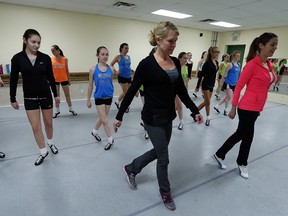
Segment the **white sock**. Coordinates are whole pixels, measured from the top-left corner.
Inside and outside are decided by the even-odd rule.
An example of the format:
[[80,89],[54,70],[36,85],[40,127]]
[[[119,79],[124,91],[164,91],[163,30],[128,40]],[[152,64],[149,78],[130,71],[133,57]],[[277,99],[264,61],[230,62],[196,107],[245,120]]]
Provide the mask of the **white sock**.
[[44,148],[40,149],[40,154],[43,156],[45,156],[48,151],[46,147],[46,145]]
[[47,144],[50,145],[54,144],[54,143],[53,139],[48,139],[47,137]]
[[228,112],[228,108],[229,107],[225,108],[225,111]]
[[218,103],[217,105],[216,103],[215,108],[219,109],[220,107]]
[[107,138],[109,144],[113,144],[113,137],[112,136],[110,137]]
[[73,111],[73,110],[72,106],[69,106],[69,111]]
[[210,116],[207,116],[207,120],[210,120]]
[[60,112],[60,107],[57,108],[56,106],[56,113]]
[[184,123],[184,120],[182,119],[180,119],[179,123],[182,124]]
[[94,135],[98,134],[98,129],[97,131],[94,127],[92,131],[92,132]]

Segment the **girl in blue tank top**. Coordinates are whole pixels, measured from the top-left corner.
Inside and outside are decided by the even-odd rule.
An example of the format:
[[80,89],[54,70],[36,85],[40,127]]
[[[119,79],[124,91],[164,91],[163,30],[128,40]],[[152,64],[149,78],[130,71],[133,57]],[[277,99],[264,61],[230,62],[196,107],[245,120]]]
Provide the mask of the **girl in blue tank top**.
[[231,61],[227,66],[223,75],[221,79],[221,82],[225,81],[224,82],[223,86],[226,96],[223,98],[222,98],[218,104],[214,106],[214,111],[215,109],[217,113],[221,113],[219,109],[222,104],[225,103],[224,115],[227,116],[228,114],[228,108],[229,104],[233,97],[233,93],[236,85],[238,81],[240,73],[240,64],[238,63],[240,59],[240,52],[238,51],[234,51],[231,56]]
[[107,48],[101,45],[97,50],[98,63],[90,69],[89,74],[89,82],[87,98],[87,108],[91,108],[92,104],[91,103],[91,99],[93,88],[93,82],[94,80],[95,87],[94,98],[97,111],[99,117],[96,122],[96,124],[91,133],[97,141],[101,141],[101,137],[98,134],[98,130],[102,124],[104,128],[107,138],[108,142],[104,148],[105,150],[109,150],[112,146],[114,142],[108,121],[108,115],[112,102],[114,90],[113,81],[113,71],[114,69],[110,67],[107,63],[109,55]]
[[[122,91],[122,92],[119,96],[117,101],[115,101],[115,105],[119,110],[120,104],[126,94],[127,91],[131,84],[131,71],[132,73],[131,66],[131,61],[130,56],[128,56],[129,47],[127,43],[122,43],[119,48],[120,54],[115,57],[110,64],[113,67],[115,63],[118,63],[119,69],[117,72],[115,69],[114,73],[118,75],[118,83],[120,84]],[[128,112],[129,112],[129,108],[125,111]]]

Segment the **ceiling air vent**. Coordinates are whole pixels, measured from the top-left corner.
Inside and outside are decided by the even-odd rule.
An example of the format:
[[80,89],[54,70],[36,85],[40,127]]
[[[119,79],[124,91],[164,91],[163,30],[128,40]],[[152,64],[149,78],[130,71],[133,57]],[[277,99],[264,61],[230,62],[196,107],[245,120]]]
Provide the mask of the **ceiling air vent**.
[[136,7],[136,5],[131,3],[124,2],[118,1],[120,2],[115,2],[117,3],[113,4],[113,7],[117,8],[126,9],[132,9]]
[[216,22],[216,20],[210,19],[206,19],[198,21],[201,22],[208,22],[206,23]]

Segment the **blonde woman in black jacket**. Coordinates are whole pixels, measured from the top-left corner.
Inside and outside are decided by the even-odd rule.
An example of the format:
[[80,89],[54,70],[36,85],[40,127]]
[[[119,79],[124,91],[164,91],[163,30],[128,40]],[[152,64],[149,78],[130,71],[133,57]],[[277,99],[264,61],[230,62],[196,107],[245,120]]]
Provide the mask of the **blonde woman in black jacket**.
[[172,129],[172,121],[176,118],[175,105],[175,98],[176,93],[187,108],[189,108],[194,115],[198,123],[202,123],[203,119],[199,112],[197,107],[190,98],[182,80],[180,63],[178,59],[170,56],[175,48],[179,33],[177,27],[172,23],[168,21],[159,23],[157,27],[150,33],[150,44],[157,47],[155,53],[142,60],[137,67],[133,81],[129,89],[122,102],[114,123],[114,129],[116,133],[122,122],[123,116],[141,85],[143,85],[145,90],[145,101],[142,113],[142,119],[151,141],[153,145],[152,149],[135,159],[129,164],[122,168],[127,177],[128,182],[132,189],[137,189],[135,178],[147,164],[157,159],[157,175],[160,192],[164,205],[170,210],[175,210],[176,206],[171,196],[170,189],[170,184],[168,178],[168,166],[169,162],[168,149],[168,145],[171,137]]

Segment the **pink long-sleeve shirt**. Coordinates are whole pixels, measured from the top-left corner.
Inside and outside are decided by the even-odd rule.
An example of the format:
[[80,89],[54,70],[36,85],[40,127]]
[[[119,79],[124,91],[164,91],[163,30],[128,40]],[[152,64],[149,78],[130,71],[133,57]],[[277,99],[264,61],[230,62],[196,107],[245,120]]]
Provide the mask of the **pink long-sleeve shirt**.
[[[237,106],[241,109],[245,110],[254,111],[258,111],[258,112],[262,111],[265,105],[268,95],[268,91],[271,84],[276,81],[276,77],[273,71],[273,67],[271,62],[267,60],[266,62],[269,68],[269,70],[265,68],[259,56],[257,55],[250,61],[245,65],[241,74],[238,82],[235,89],[233,98],[232,105]],[[240,93],[246,84],[246,89],[244,95],[240,98]]]

